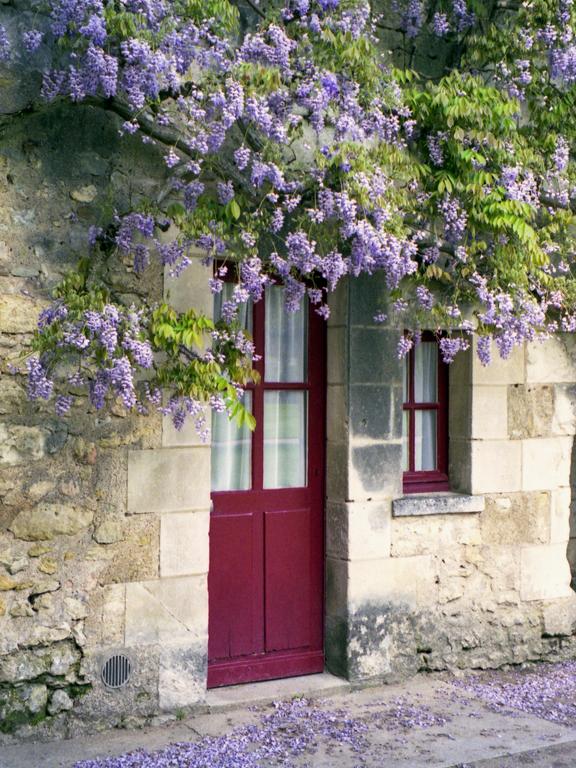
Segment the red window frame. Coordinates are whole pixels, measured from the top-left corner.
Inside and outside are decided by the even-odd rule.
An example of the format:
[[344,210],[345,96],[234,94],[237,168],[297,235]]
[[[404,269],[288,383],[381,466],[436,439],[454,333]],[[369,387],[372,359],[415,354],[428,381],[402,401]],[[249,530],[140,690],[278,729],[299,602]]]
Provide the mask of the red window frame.
[[[437,344],[437,402],[416,403],[414,391],[415,379],[415,351],[413,347],[406,357],[406,364],[408,368],[408,398],[403,404],[403,413],[408,412],[408,449],[409,469],[403,473],[403,493],[441,492],[449,490],[448,463],[448,366],[441,358],[439,346]],[[436,453],[438,467],[434,470],[418,471],[414,469],[415,463],[415,430],[416,412],[420,410],[434,410],[437,414]],[[437,343],[437,339],[432,333],[424,333],[421,340],[428,342],[433,341]]]

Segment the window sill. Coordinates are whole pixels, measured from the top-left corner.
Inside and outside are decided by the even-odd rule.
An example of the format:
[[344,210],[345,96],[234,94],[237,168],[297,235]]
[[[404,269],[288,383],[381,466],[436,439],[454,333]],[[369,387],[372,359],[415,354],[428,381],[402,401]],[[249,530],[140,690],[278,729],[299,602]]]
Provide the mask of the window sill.
[[463,494],[447,492],[427,495],[420,494],[406,495],[392,502],[393,517],[419,516],[445,514],[460,514],[479,513],[484,511],[485,503],[484,496]]

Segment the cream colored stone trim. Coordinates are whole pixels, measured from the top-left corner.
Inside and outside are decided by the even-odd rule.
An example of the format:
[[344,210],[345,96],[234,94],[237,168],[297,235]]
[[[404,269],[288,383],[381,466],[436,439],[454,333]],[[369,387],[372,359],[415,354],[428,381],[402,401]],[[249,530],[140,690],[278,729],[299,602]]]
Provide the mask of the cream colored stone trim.
[[190,512],[165,513],[161,515],[160,536],[160,578],[200,574],[208,572],[209,550],[209,510],[204,510]]
[[128,462],[128,513],[184,511],[206,508],[210,492],[210,447],[206,445],[193,447],[136,451],[129,451]]
[[126,585],[125,646],[151,645],[178,642],[190,645],[203,641],[207,637],[208,617],[208,606],[207,579],[206,575],[176,578],[165,578],[153,581],[130,583]]
[[408,495],[392,501],[392,512],[395,517],[434,515],[479,513],[484,511],[485,505],[484,496],[452,493],[439,493],[431,495],[420,494]]

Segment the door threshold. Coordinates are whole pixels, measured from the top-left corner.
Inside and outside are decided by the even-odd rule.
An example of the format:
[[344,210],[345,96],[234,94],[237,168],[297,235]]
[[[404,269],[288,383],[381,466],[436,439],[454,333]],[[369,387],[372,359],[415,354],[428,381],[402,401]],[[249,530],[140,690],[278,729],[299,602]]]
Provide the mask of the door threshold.
[[328,672],[323,673],[228,686],[207,690],[205,702],[210,712],[221,712],[247,706],[264,705],[279,700],[300,697],[315,698],[345,693],[352,689],[351,683]]

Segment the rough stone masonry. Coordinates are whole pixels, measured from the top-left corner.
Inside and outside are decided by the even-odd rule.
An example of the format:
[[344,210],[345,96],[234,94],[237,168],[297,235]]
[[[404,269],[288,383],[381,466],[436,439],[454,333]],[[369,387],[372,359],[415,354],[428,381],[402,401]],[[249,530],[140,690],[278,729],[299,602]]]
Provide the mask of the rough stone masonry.
[[[112,214],[162,186],[165,168],[154,150],[129,137],[120,140],[116,119],[90,106],[27,107],[37,82],[21,87],[16,73],[3,72],[0,107],[0,272],[0,724],[5,740],[93,725],[123,725],[203,705],[206,678],[209,487],[209,446],[200,446],[193,431],[176,432],[158,417],[127,417],[115,409],[103,415],[78,405],[67,419],[56,419],[51,408],[27,401],[23,381],[7,373],[10,361],[28,349],[38,315],[55,284],[85,250],[88,226],[108,222]],[[326,561],[326,657],[329,670],[357,681],[380,679],[431,669],[494,667],[531,660],[573,657],[576,599],[570,588],[570,564],[576,574],[576,523],[571,530],[576,352],[572,339],[516,350],[511,359],[482,370],[472,354],[460,356],[450,373],[450,472],[454,493],[430,498],[401,497],[401,369],[394,352],[394,328],[375,328],[371,322],[381,285],[376,281],[350,282],[335,295],[328,333]],[[177,306],[209,304],[202,267],[195,265],[177,285],[165,285]],[[144,292],[160,297],[162,278],[153,272],[142,280],[111,263],[108,279],[125,298]],[[105,690],[99,672],[108,654],[127,652],[135,670],[129,685],[117,691]]]

